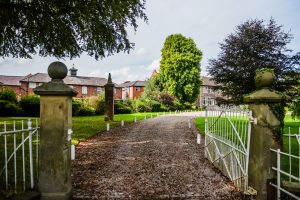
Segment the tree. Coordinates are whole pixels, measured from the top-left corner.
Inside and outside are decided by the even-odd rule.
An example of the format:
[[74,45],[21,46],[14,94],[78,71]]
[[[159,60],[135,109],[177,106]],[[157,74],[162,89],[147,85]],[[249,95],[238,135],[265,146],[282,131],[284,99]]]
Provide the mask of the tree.
[[167,37],[163,46],[162,51],[160,65],[160,71],[157,78],[155,78],[159,80],[159,84],[163,90],[175,96],[179,101],[181,103],[187,102],[192,103],[196,100],[199,94],[201,81],[200,80],[200,62],[202,57],[202,53],[196,46],[195,42],[191,38],[187,38],[180,34],[174,34]]
[[288,96],[289,95],[291,102],[289,106],[291,111],[292,111],[292,117],[300,119],[300,87],[300,74],[296,75],[297,81],[298,84],[294,86],[289,90],[287,92]]
[[81,0],[77,1],[65,0],[61,1],[53,0],[0,0],[0,56],[5,57],[11,56],[16,57],[31,58],[33,54],[37,53],[41,56],[69,57],[71,58],[79,56],[83,52],[87,52],[88,55],[96,57],[95,59],[102,58],[121,51],[128,52],[135,45],[128,40],[126,26],[132,26],[136,31],[137,25],[137,17],[147,21],[147,18],[144,12],[145,6],[145,0],[91,0],[87,1]]
[[297,80],[296,76],[299,72],[300,57],[300,53],[291,56],[292,50],[288,49],[287,45],[291,42],[292,36],[289,32],[285,32],[282,30],[282,26],[278,26],[272,18],[266,25],[265,25],[263,20],[249,20],[238,26],[235,33],[229,35],[220,45],[221,51],[219,54],[217,59],[211,59],[209,62],[208,71],[218,85],[215,89],[220,89],[226,96],[231,97],[231,101],[238,104],[243,102],[243,96],[255,90],[254,77],[257,70],[267,67],[273,69],[276,77],[274,88],[279,91],[284,92],[290,89],[292,86],[297,84]]

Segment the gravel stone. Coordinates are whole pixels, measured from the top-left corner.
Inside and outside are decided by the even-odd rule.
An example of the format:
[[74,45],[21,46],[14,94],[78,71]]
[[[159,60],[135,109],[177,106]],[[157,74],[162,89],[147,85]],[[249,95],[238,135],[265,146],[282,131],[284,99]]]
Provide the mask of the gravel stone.
[[196,144],[196,135],[198,132],[194,124],[190,130],[188,127],[188,116],[171,116],[162,116],[133,123],[122,127],[118,127],[107,132],[99,134],[83,142],[76,146],[76,160],[72,162],[73,194],[73,199],[174,199],[203,199],[207,200],[228,199],[243,199],[242,193],[238,192],[229,179],[221,174],[204,156],[203,137],[201,146]]

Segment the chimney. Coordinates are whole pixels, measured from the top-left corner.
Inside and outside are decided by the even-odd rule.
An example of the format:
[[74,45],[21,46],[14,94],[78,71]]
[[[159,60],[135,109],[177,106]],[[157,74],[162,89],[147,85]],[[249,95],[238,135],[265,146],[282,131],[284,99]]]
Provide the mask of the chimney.
[[77,76],[77,72],[78,68],[77,70],[73,65],[73,67],[69,69],[71,77],[76,77]]

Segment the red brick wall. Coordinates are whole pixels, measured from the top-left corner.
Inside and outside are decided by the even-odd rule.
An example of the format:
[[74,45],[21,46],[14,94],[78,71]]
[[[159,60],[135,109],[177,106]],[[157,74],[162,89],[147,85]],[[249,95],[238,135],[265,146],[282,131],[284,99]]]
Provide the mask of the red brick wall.
[[22,90],[21,86],[0,86],[0,90],[4,90],[8,89],[13,90],[16,92],[17,98],[20,98],[25,95],[25,91],[23,90]]
[[140,87],[140,91],[136,91],[136,87],[134,86],[132,87],[133,93],[133,97],[131,98],[136,99],[140,98],[144,91],[144,87]]
[[122,99],[122,88],[114,88],[116,89],[115,98],[115,99],[120,100],[118,99]]

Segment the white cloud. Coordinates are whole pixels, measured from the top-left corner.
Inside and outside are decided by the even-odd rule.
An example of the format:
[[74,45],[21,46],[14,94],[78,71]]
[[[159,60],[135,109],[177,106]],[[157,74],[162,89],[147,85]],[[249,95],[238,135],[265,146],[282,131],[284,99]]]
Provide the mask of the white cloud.
[[24,64],[29,62],[30,60],[31,62],[31,59],[21,58],[19,58],[16,62],[16,64]]
[[140,56],[145,56],[149,55],[149,52],[144,48],[139,48],[135,54],[135,55]]
[[158,58],[160,59],[154,59],[151,63],[151,64],[147,66],[147,69],[153,71],[154,70],[158,70],[160,66],[160,60],[162,59]]

